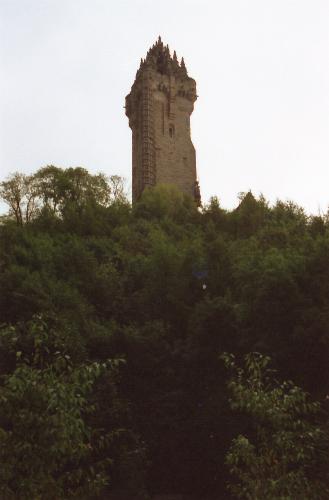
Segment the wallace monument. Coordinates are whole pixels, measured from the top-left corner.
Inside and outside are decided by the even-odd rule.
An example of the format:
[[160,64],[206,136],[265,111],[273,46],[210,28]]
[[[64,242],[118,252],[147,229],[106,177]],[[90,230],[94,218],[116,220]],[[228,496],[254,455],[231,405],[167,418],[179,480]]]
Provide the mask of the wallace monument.
[[175,51],[172,57],[168,46],[164,46],[160,36],[158,40],[149,50],[145,59],[142,59],[129,95],[126,98],[126,114],[129,119],[129,125],[132,130],[132,196],[133,202],[137,200],[145,188],[161,184],[174,184],[183,192],[193,197],[198,205],[200,204],[200,192],[197,180],[195,151],[190,134],[190,116],[194,107],[194,103],[197,98],[195,80],[189,77],[185,65],[183,58],[179,64]]

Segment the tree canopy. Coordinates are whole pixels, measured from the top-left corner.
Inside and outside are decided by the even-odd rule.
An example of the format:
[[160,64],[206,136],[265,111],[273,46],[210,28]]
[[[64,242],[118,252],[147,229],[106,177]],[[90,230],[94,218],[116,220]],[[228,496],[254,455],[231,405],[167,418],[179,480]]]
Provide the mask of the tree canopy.
[[[321,471],[322,485],[329,485],[325,464],[329,383],[329,265],[329,225],[327,216],[308,216],[295,203],[278,201],[274,206],[250,193],[241,194],[237,210],[223,210],[217,197],[201,208],[171,185],[145,190],[140,200],[131,206],[126,197],[123,179],[117,176],[95,175],[80,167],[65,169],[49,165],[28,176],[17,173],[0,183],[0,196],[8,205],[8,214],[0,222],[0,493],[3,498],[45,498],[45,491],[53,491],[53,498],[119,498],[124,495],[147,500],[156,494],[180,494],[203,500],[223,498],[254,498],[259,485],[274,498],[327,498],[316,471]],[[221,357],[227,351],[236,370],[250,352],[259,352],[263,358],[247,358],[249,365],[229,375]],[[268,483],[296,474],[290,490]],[[265,371],[270,356],[279,383]],[[318,435],[323,443],[321,454],[313,454],[312,446],[318,447]],[[261,374],[269,376],[267,384]]]

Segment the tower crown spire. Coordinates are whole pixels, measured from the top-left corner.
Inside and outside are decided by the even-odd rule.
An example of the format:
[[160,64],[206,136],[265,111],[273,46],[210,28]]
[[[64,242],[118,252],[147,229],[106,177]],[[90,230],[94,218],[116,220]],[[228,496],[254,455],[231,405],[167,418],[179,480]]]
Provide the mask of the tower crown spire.
[[145,66],[151,67],[161,74],[174,75],[181,79],[188,78],[188,74],[186,68],[185,63],[179,65],[177,56],[176,51],[173,52],[173,56],[171,56],[169,46],[164,44],[162,40],[160,34],[157,40],[147,52],[145,60],[141,59],[140,71]]

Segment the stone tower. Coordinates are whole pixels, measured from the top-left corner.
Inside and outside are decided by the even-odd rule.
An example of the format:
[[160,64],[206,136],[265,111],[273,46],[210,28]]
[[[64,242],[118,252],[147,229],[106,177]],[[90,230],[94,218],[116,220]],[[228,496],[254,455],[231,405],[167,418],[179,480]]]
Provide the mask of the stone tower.
[[129,125],[132,130],[132,192],[133,202],[137,200],[145,188],[161,183],[177,185],[181,191],[193,197],[200,205],[200,195],[196,172],[195,150],[190,135],[190,116],[194,107],[194,103],[197,98],[195,79],[189,78],[183,58],[179,64],[175,51],[171,57],[168,46],[164,46],[160,36],[158,40],[150,49],[145,59],[141,59],[140,67],[137,72],[130,94],[126,98],[126,114],[129,119]]

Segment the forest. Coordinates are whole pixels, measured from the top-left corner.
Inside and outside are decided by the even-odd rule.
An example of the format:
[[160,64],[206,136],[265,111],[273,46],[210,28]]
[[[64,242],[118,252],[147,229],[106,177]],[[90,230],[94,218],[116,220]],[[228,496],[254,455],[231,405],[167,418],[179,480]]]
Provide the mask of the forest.
[[181,499],[208,500],[233,499],[266,500],[328,499],[329,495],[329,214],[310,216],[296,203],[279,200],[273,205],[249,192],[240,194],[237,209],[225,210],[215,196],[200,208],[174,186],[159,186],[146,190],[133,207],[126,197],[123,180],[118,176],[95,175],[80,167],[64,169],[50,165],[31,175],[15,173],[0,182],[0,197],[8,210],[0,217],[0,499],[52,500],[67,499],[151,500],[160,495],[179,495]]

